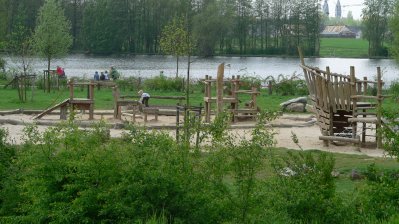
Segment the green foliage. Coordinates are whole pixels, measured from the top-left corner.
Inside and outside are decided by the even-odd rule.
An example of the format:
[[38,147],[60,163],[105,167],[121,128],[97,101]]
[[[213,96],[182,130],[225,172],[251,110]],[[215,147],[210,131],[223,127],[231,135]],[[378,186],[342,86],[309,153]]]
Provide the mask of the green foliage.
[[397,60],[399,61],[399,47],[398,49],[399,43],[399,2],[396,2],[393,9],[393,14],[389,22],[389,27],[392,33],[393,38],[393,42],[390,50]]
[[[280,155],[281,149],[272,152],[274,131],[267,124],[277,117],[277,113],[266,112],[261,114],[258,122],[248,138],[227,130],[229,117],[223,114],[201,129],[211,144],[204,144],[200,151],[196,151],[184,144],[177,144],[168,133],[161,131],[150,131],[142,127],[130,126],[121,139],[111,139],[104,121],[97,124],[91,129],[81,130],[74,122],[73,115],[65,122],[42,132],[34,125],[25,127],[23,142],[17,150],[5,142],[7,132],[0,128],[0,223],[7,223],[376,223],[397,220],[398,207],[398,180],[397,171],[381,172],[372,166],[366,171],[367,180],[359,189],[347,195],[337,192],[335,178],[331,175],[335,162],[331,154],[320,152],[294,152]],[[265,171],[271,166],[274,173]],[[300,139],[295,139],[296,144],[300,144]],[[365,161],[364,157],[358,159]]]
[[273,77],[272,82],[272,87],[276,92],[276,93],[284,96],[289,95],[299,95],[301,96],[308,95],[308,91],[307,86],[305,80],[299,78],[297,75],[293,74],[294,75],[290,76],[279,75],[276,81]]
[[369,41],[369,56],[388,56],[387,48],[384,46],[384,42],[387,41],[388,23],[388,19],[391,14],[392,10],[392,3],[387,0],[366,0],[364,3],[365,7],[362,9],[363,31],[362,29],[363,37]]
[[[54,58],[65,56],[72,44],[72,37],[69,32],[70,32],[70,23],[64,15],[64,11],[56,0],[46,0],[43,6],[40,8],[38,17],[37,18],[37,24],[33,36],[33,45],[35,50],[39,55],[47,60],[47,70],[50,71],[50,67],[51,61]],[[48,76],[48,81],[47,85],[48,87],[47,91],[50,92],[50,80]]]
[[186,29],[184,25],[184,20],[180,18],[174,18],[171,22],[163,28],[160,41],[160,46],[162,50],[164,53],[173,55],[178,56],[188,55],[190,50],[190,42],[188,34]]
[[228,29],[228,24],[231,20],[227,15],[223,15],[219,9],[220,7],[217,1],[206,5],[204,9],[198,14],[193,18],[194,28],[193,32],[196,38],[198,55],[203,56],[213,56],[215,48],[217,42]]
[[274,189],[269,196],[268,203],[274,204],[273,209],[277,209],[276,212],[284,214],[287,211],[289,217],[296,222],[303,223],[343,223],[348,221],[345,216],[345,211],[343,203],[335,196],[335,181],[331,174],[334,167],[334,160],[331,155],[324,153],[317,154],[310,152],[302,151],[298,154],[289,153],[287,157],[281,159],[272,157],[273,161],[273,166],[275,170],[277,177],[274,182],[271,182],[269,188]]
[[150,90],[175,91],[179,91],[179,92],[184,90],[184,79],[178,77],[174,78],[166,77],[166,76],[161,74],[161,75],[151,78],[145,79],[144,82],[144,88]]
[[70,28],[70,24],[63,14],[63,10],[62,9],[55,0],[46,0],[39,12],[37,23],[34,34],[34,46],[38,53],[42,56],[47,59],[66,55],[67,52],[72,43],[72,39],[69,32]]
[[192,46],[190,38],[188,31],[187,32],[188,27],[185,27],[184,20],[176,17],[168,24],[164,27],[161,34],[160,43],[160,48],[164,53],[176,56],[177,63],[176,76],[178,78],[178,68],[179,56],[190,55]]
[[399,126],[399,122],[397,118],[398,116],[397,112],[397,108],[391,108],[385,107],[382,112],[382,116],[386,119],[383,126],[382,130],[383,142],[384,150],[388,152],[390,155],[395,156],[399,156],[399,134],[398,130]]
[[369,165],[366,175],[368,183],[361,191],[362,203],[362,211],[365,213],[361,215],[374,217],[378,220],[386,220],[391,217],[395,216],[399,211],[399,193],[398,189],[399,185],[398,170],[384,171],[379,170],[373,165]]
[[0,71],[4,73],[6,64],[6,61],[2,58],[0,58],[0,69],[3,71]]
[[143,82],[141,77],[126,77],[128,78],[121,79],[117,79],[115,82],[120,90],[126,91],[124,90],[131,91],[137,91],[143,88]]

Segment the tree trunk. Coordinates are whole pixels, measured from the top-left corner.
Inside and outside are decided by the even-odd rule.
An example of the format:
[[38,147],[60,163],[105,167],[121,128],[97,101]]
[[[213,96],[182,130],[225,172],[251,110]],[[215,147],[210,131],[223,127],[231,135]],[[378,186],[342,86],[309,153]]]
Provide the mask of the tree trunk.
[[176,63],[177,67],[176,74],[176,78],[178,78],[179,62],[179,56],[176,56],[177,60]]
[[48,75],[47,80],[47,92],[50,93],[50,83],[51,85],[50,79],[51,75],[50,74],[50,65],[51,59],[50,57],[46,58],[48,59],[48,70],[47,77]]

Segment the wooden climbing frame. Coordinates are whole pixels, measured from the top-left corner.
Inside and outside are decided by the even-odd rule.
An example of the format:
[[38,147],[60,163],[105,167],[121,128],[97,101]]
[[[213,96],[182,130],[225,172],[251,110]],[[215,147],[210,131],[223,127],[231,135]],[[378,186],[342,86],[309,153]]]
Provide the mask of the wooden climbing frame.
[[[217,79],[214,79],[210,76],[206,75],[203,81],[205,85],[204,93],[205,117],[205,122],[210,122],[210,120],[212,109],[212,104],[215,103],[216,107],[215,113],[216,115],[224,111],[224,106],[225,104],[229,105],[233,117],[233,121],[237,121],[237,118],[242,117],[249,117],[255,119],[259,110],[256,104],[256,97],[261,93],[258,92],[256,87],[252,87],[251,90],[240,90],[241,83],[240,76],[232,76],[232,79],[224,79],[224,62],[218,66]],[[239,108],[238,102],[240,102],[238,98],[239,94],[251,94],[251,101],[246,108]],[[230,94],[224,95],[225,86],[225,82],[230,84]],[[216,96],[212,96],[212,86],[216,86]]]
[[[318,138],[324,141],[326,146],[331,141],[340,141],[358,144],[366,142],[367,129],[374,129],[377,147],[382,147],[381,138],[378,130],[381,126],[381,117],[380,110],[383,98],[382,89],[381,71],[379,67],[377,69],[377,81],[369,81],[366,76],[361,80],[355,78],[355,68],[351,66],[349,76],[331,72],[328,66],[325,70],[305,65],[302,55],[300,51],[301,60],[301,64],[309,92],[309,96],[314,108],[313,107],[322,135]],[[369,85],[374,85],[378,93],[374,96],[370,94]],[[358,126],[361,123],[361,129],[359,135]],[[368,124],[373,124],[371,128],[367,127]]]

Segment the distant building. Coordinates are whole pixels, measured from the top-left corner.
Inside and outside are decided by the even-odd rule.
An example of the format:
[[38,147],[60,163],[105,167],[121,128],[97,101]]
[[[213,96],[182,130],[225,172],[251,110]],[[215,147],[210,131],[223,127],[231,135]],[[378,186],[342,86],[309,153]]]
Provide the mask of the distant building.
[[335,9],[335,17],[337,18],[341,18],[341,11],[342,13],[341,8],[340,1],[338,0],[337,1]]
[[326,26],[322,32],[321,33],[321,37],[326,37],[343,38],[356,38],[357,33],[353,31],[349,28],[346,26]]
[[328,18],[329,14],[329,8],[327,0],[325,0],[323,6],[323,12]]

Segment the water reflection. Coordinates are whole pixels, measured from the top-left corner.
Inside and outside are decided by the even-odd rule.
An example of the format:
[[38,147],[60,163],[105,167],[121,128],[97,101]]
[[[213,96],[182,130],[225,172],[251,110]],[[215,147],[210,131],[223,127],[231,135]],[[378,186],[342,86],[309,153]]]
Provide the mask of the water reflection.
[[[64,67],[68,76],[87,77],[91,78],[95,71],[101,71],[108,70],[110,66],[115,66],[121,73],[124,77],[134,76],[149,77],[159,75],[162,70],[165,75],[172,77],[176,75],[176,59],[171,56],[149,56],[143,55],[137,56],[115,57],[88,56],[80,54],[75,54],[60,60],[54,60],[51,67],[54,68],[58,65]],[[192,60],[190,74],[192,78],[202,78],[206,75],[216,76],[216,69],[219,64],[224,62],[227,65],[225,71],[226,76],[239,75],[247,75],[265,78],[271,75],[275,77],[281,74],[285,75],[302,74],[299,64],[299,58],[267,57],[223,57],[203,58],[193,57]],[[357,77],[367,76],[370,80],[376,75],[376,67],[380,66],[383,72],[383,76],[386,81],[390,81],[399,78],[399,70],[394,60],[390,59],[362,59],[322,58],[306,58],[304,63],[324,69],[329,65],[332,72],[344,74],[349,74],[349,66],[355,66]],[[46,61],[41,59],[36,58],[32,60],[33,70],[37,73],[41,73],[47,66]],[[187,58],[181,58],[179,65],[179,76],[186,76]],[[14,67],[18,67],[19,63],[6,56],[8,66]]]

